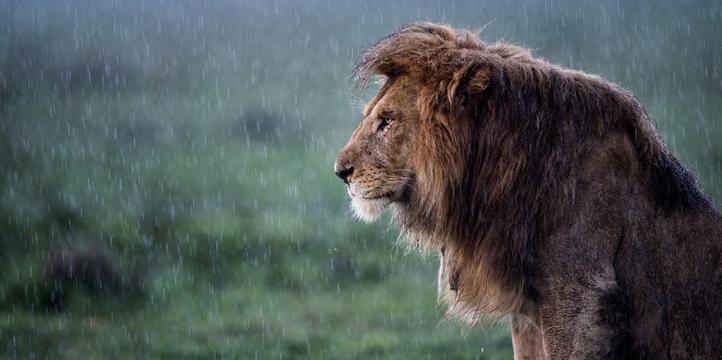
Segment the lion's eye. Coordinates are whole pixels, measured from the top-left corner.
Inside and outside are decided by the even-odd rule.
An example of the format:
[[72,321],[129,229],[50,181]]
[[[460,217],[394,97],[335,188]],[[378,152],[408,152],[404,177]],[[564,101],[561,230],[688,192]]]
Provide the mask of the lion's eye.
[[390,121],[388,118],[382,117],[379,120],[379,124],[377,128],[377,132],[380,132],[385,130],[388,126],[390,122]]

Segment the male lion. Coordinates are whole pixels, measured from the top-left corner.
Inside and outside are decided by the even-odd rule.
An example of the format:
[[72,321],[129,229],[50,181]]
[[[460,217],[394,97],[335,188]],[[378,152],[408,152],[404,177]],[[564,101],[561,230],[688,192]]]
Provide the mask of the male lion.
[[645,359],[718,358],[722,356],[722,220],[693,178],[664,145],[644,109],[630,93],[598,77],[552,65],[531,56],[527,50],[507,44],[486,45],[471,33],[429,23],[414,23],[398,29],[365,52],[354,72],[361,87],[377,74],[385,79],[377,95],[368,103],[361,123],[335,161],[335,173],[345,181],[357,216],[372,222],[386,206],[391,208],[405,238],[424,249],[440,251],[439,296],[450,305],[449,313],[472,322],[481,317],[510,317],[515,359],[641,358]]

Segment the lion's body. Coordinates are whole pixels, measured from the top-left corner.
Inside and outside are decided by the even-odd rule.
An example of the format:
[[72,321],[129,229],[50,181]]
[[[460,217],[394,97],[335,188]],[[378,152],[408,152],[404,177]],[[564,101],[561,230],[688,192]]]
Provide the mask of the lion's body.
[[511,317],[515,354],[519,358],[713,358],[722,355],[722,220],[686,169],[681,166],[659,138],[647,114],[630,93],[599,78],[555,66],[534,58],[522,48],[502,44],[487,46],[471,34],[432,24],[412,24],[382,39],[365,54],[356,72],[362,83],[374,74],[388,77],[379,94],[369,103],[363,122],[337,160],[337,172],[348,184],[358,214],[370,220],[389,204],[406,238],[415,245],[440,252],[439,291],[450,307],[450,313],[473,322],[480,317]]
[[638,174],[623,167],[615,168],[614,164],[634,156],[630,147],[611,140],[605,150],[602,146],[585,161],[584,171],[577,177],[575,200],[565,212],[566,216],[554,226],[555,230],[541,239],[535,247],[533,270],[523,274],[536,295],[532,297],[537,309],[527,313],[544,332],[546,352],[564,357],[569,353],[574,358],[638,358],[651,359],[716,358],[722,354],[722,306],[720,299],[722,284],[720,261],[722,230],[720,217],[709,207],[664,210],[650,200],[639,183]]

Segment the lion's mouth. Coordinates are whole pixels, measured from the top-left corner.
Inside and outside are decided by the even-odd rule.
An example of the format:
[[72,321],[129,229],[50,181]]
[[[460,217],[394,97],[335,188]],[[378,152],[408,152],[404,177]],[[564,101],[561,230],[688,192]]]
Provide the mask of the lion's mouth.
[[393,200],[397,195],[397,191],[391,191],[385,192],[379,195],[360,195],[354,192],[350,186],[347,186],[347,192],[350,197],[356,199],[372,201],[375,200]]
[[361,197],[362,199],[367,200],[374,200],[391,199],[393,198],[395,193],[393,192],[389,192],[381,195],[375,196],[366,197],[368,196]]

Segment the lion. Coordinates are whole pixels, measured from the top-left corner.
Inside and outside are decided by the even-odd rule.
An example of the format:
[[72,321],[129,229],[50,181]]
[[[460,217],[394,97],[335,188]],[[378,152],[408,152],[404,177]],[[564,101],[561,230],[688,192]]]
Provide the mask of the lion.
[[363,110],[363,119],[335,160],[334,171],[346,184],[355,214],[367,222],[373,221],[388,207],[400,228],[401,236],[413,246],[439,254],[438,286],[441,300],[448,304],[448,314],[472,324],[481,319],[510,321],[515,359],[577,359],[622,358],[657,359],[718,358],[722,352],[722,219],[691,173],[667,150],[648,114],[631,93],[599,77],[553,65],[532,56],[527,49],[503,43],[486,45],[476,34],[430,23],[411,23],[391,33],[363,53],[353,75],[361,89],[373,78],[380,77],[380,89]]

